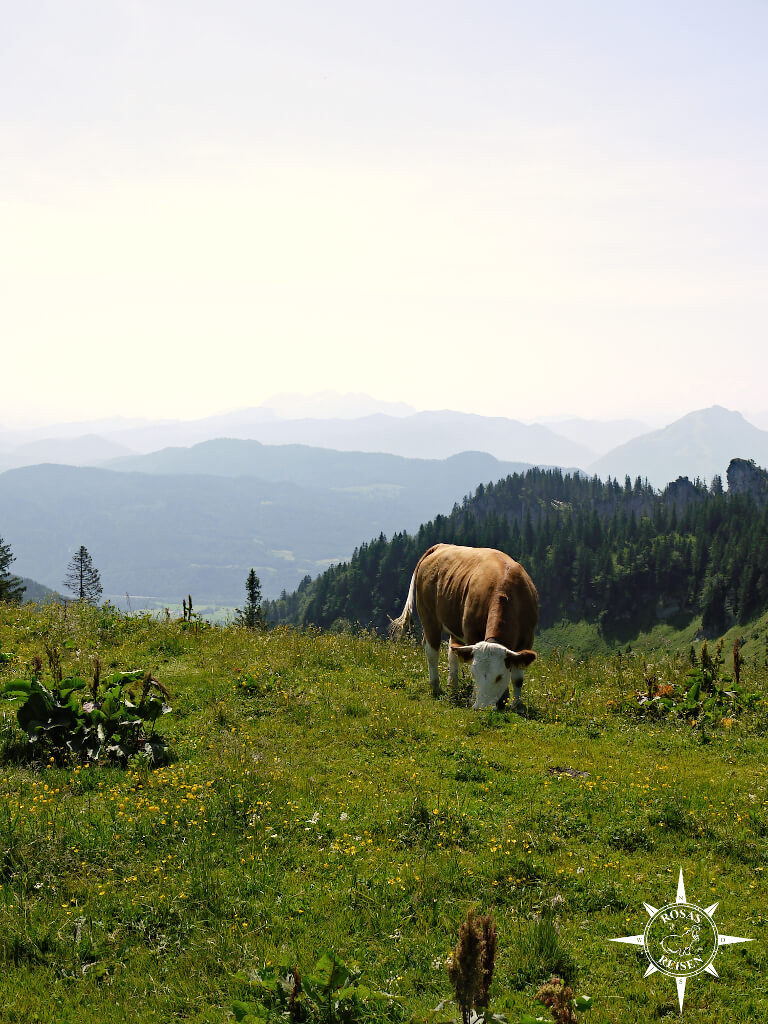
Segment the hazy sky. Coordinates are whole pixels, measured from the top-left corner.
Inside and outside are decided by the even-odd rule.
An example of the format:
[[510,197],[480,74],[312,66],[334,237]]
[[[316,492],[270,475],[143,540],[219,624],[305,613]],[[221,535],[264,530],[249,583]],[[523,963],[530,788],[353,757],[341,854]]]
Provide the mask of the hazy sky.
[[421,0],[151,0],[7,0],[0,35],[0,425],[112,415],[193,417],[258,403],[275,392],[358,391],[424,408],[452,408],[527,419],[558,415],[670,417],[715,403],[743,411],[766,409],[768,306],[768,4],[763,0],[464,2]]

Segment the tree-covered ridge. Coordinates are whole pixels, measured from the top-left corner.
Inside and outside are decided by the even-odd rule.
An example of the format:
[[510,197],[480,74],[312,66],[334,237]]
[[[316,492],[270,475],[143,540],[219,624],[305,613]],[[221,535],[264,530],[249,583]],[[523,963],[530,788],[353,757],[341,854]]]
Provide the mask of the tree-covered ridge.
[[442,542],[501,548],[522,563],[535,581],[540,595],[540,629],[565,619],[597,622],[606,635],[622,634],[672,617],[686,621],[701,613],[705,632],[722,633],[732,622],[745,620],[768,607],[768,506],[765,501],[767,474],[750,463],[735,459],[729,468],[729,490],[724,492],[719,476],[708,486],[682,478],[658,492],[641,480],[607,481],[551,470],[534,469],[479,488],[448,516],[440,515],[413,534],[397,533],[390,540],[383,535],[358,547],[350,561],[331,567],[313,582],[307,576],[296,593],[266,604],[266,616],[272,621],[324,626],[359,623],[380,630],[401,611],[416,561],[431,544]]

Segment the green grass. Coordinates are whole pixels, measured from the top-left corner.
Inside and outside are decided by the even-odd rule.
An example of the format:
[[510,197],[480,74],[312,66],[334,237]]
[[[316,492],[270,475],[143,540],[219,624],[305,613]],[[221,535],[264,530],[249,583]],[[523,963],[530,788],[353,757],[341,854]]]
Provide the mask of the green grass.
[[[556,651],[567,650],[580,657],[586,658],[595,655],[609,655],[614,652],[628,647],[635,652],[648,654],[688,652],[692,643],[698,649],[701,643],[701,620],[700,616],[679,625],[674,622],[658,623],[649,630],[636,633],[631,638],[621,641],[614,637],[607,638],[601,634],[596,623],[583,621],[576,622],[562,621],[537,634],[536,650],[543,655]],[[748,623],[735,625],[724,635],[724,649],[730,651],[737,636],[742,644],[742,654],[747,660],[768,666],[768,613]]]
[[[0,1016],[3,1021],[48,1024],[232,1020],[232,1002],[250,998],[237,975],[290,959],[307,973],[327,948],[358,968],[366,985],[396,994],[415,1021],[459,1016],[455,1006],[432,1018],[429,1011],[451,994],[445,964],[468,908],[495,912],[499,946],[491,1006],[514,1021],[516,1012],[534,1011],[536,986],[557,969],[596,1001],[587,1019],[595,1023],[679,1019],[674,981],[657,974],[644,980],[645,957],[609,939],[642,932],[647,918],[642,902],[660,906],[674,897],[681,867],[689,899],[703,906],[720,901],[715,917],[721,932],[754,938],[755,942],[723,948],[716,961],[719,979],[703,976],[688,982],[685,1013],[712,1023],[768,1017],[766,880],[768,845],[768,703],[711,728],[705,736],[685,718],[648,719],[635,701],[651,659],[658,683],[683,686],[688,650],[581,658],[555,647],[531,668],[524,689],[525,713],[475,711],[431,698],[423,654],[416,645],[360,636],[197,627],[91,610],[0,606],[0,649],[14,656],[0,671],[2,679],[19,675],[46,644],[75,640],[64,667],[88,675],[93,656],[121,668],[151,668],[172,693],[173,712],[160,722],[175,755],[167,767],[45,766],[23,761],[14,704],[0,704]],[[741,685],[768,696],[762,649],[756,641]]]

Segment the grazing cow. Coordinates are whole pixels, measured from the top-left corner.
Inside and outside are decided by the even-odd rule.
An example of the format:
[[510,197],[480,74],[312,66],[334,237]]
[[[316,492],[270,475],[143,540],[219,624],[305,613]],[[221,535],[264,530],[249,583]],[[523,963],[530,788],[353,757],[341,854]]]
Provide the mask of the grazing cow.
[[437,544],[426,551],[419,561],[413,574],[404,611],[390,626],[390,636],[397,637],[409,625],[415,605],[424,633],[424,643],[433,695],[439,696],[438,657],[443,630],[449,634],[449,674],[454,693],[458,687],[458,658],[469,663],[476,690],[474,709],[502,707],[508,698],[510,679],[514,685],[514,707],[519,705],[524,669],[537,658],[531,647],[538,616],[538,596],[534,584],[523,568],[503,552],[493,549]]

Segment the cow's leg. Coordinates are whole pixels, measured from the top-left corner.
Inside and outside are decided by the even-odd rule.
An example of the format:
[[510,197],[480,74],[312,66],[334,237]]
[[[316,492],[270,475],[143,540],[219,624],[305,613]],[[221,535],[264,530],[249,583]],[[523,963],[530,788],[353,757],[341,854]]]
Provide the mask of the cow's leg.
[[429,672],[429,679],[434,697],[438,697],[441,693],[439,681],[438,665],[439,659],[439,648],[435,648],[425,639],[424,643]]
[[513,685],[513,694],[512,709],[514,710],[519,708],[521,704],[521,694],[523,683],[523,673],[513,671],[511,675],[511,681]]
[[458,698],[459,686],[459,659],[455,652],[453,642],[449,639],[448,652],[448,663],[449,679],[451,688],[451,692],[454,699]]
[[438,697],[441,693],[438,670],[439,652],[441,640],[441,629],[438,624],[430,622],[425,614],[422,624],[424,635],[424,645],[429,671],[429,679],[434,697]]

